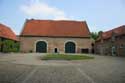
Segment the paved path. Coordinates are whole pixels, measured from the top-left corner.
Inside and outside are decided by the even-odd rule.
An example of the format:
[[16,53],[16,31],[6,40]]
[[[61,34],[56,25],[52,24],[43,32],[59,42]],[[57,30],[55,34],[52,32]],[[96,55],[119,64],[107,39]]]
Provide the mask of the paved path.
[[16,54],[10,53],[12,54],[3,54],[5,55],[0,54],[0,83],[125,83],[125,58],[123,57],[102,56],[95,56],[95,59],[89,60],[72,61],[68,61],[60,60],[62,61],[56,60],[44,61],[40,60],[40,57],[45,55],[43,54],[34,54],[36,53],[30,54]]

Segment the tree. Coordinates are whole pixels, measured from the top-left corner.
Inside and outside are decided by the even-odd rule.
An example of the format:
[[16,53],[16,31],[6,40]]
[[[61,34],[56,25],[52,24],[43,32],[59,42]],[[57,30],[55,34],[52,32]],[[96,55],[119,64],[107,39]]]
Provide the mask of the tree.
[[98,36],[99,38],[99,33],[97,32],[91,32],[91,38],[95,40],[97,40]]
[[98,31],[100,32],[91,32],[91,38],[95,40],[97,40],[99,37],[101,33],[102,35],[103,31]]

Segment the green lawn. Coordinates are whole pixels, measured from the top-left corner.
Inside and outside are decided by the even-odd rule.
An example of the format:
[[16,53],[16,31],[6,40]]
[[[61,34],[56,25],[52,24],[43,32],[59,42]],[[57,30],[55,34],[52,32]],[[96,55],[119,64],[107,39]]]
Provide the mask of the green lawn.
[[64,54],[47,54],[47,55],[42,57],[42,60],[80,60],[89,59],[93,59],[95,58],[91,56],[87,56],[84,54],[80,55],[76,55]]

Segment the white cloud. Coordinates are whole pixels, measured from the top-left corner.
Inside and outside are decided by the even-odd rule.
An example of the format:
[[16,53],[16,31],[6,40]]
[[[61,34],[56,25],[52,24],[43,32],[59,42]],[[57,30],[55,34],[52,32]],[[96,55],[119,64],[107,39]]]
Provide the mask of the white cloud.
[[31,17],[38,16],[46,17],[50,17],[50,16],[54,18],[55,20],[59,20],[62,19],[60,20],[64,19],[67,20],[68,18],[66,16],[65,12],[55,7],[49,6],[49,5],[45,3],[40,1],[41,0],[31,0],[29,4],[25,4],[20,6],[21,11]]

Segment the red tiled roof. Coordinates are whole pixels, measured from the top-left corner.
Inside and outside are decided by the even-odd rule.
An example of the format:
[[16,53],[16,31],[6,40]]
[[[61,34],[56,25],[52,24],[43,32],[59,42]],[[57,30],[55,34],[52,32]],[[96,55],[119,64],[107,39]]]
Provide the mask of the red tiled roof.
[[111,38],[113,33],[117,36],[124,34],[125,34],[125,25],[123,25],[121,26],[108,31],[105,32],[104,31],[102,35],[104,40],[105,39]]
[[76,21],[61,21],[45,20],[35,20],[31,19],[33,20],[27,20],[21,33],[21,36],[45,36],[49,37],[47,36],[54,37],[89,37],[90,35],[90,33],[87,25],[85,21],[84,22]]
[[1,37],[13,40],[18,41],[18,40],[14,32],[8,27],[2,24],[0,24],[0,37]]
[[[107,39],[111,38],[113,34],[113,33],[117,36],[125,34],[125,25],[121,25],[123,26],[120,26],[111,30],[107,31],[102,33],[102,37],[104,40]],[[96,40],[99,41],[101,40],[101,34],[100,37]]]

